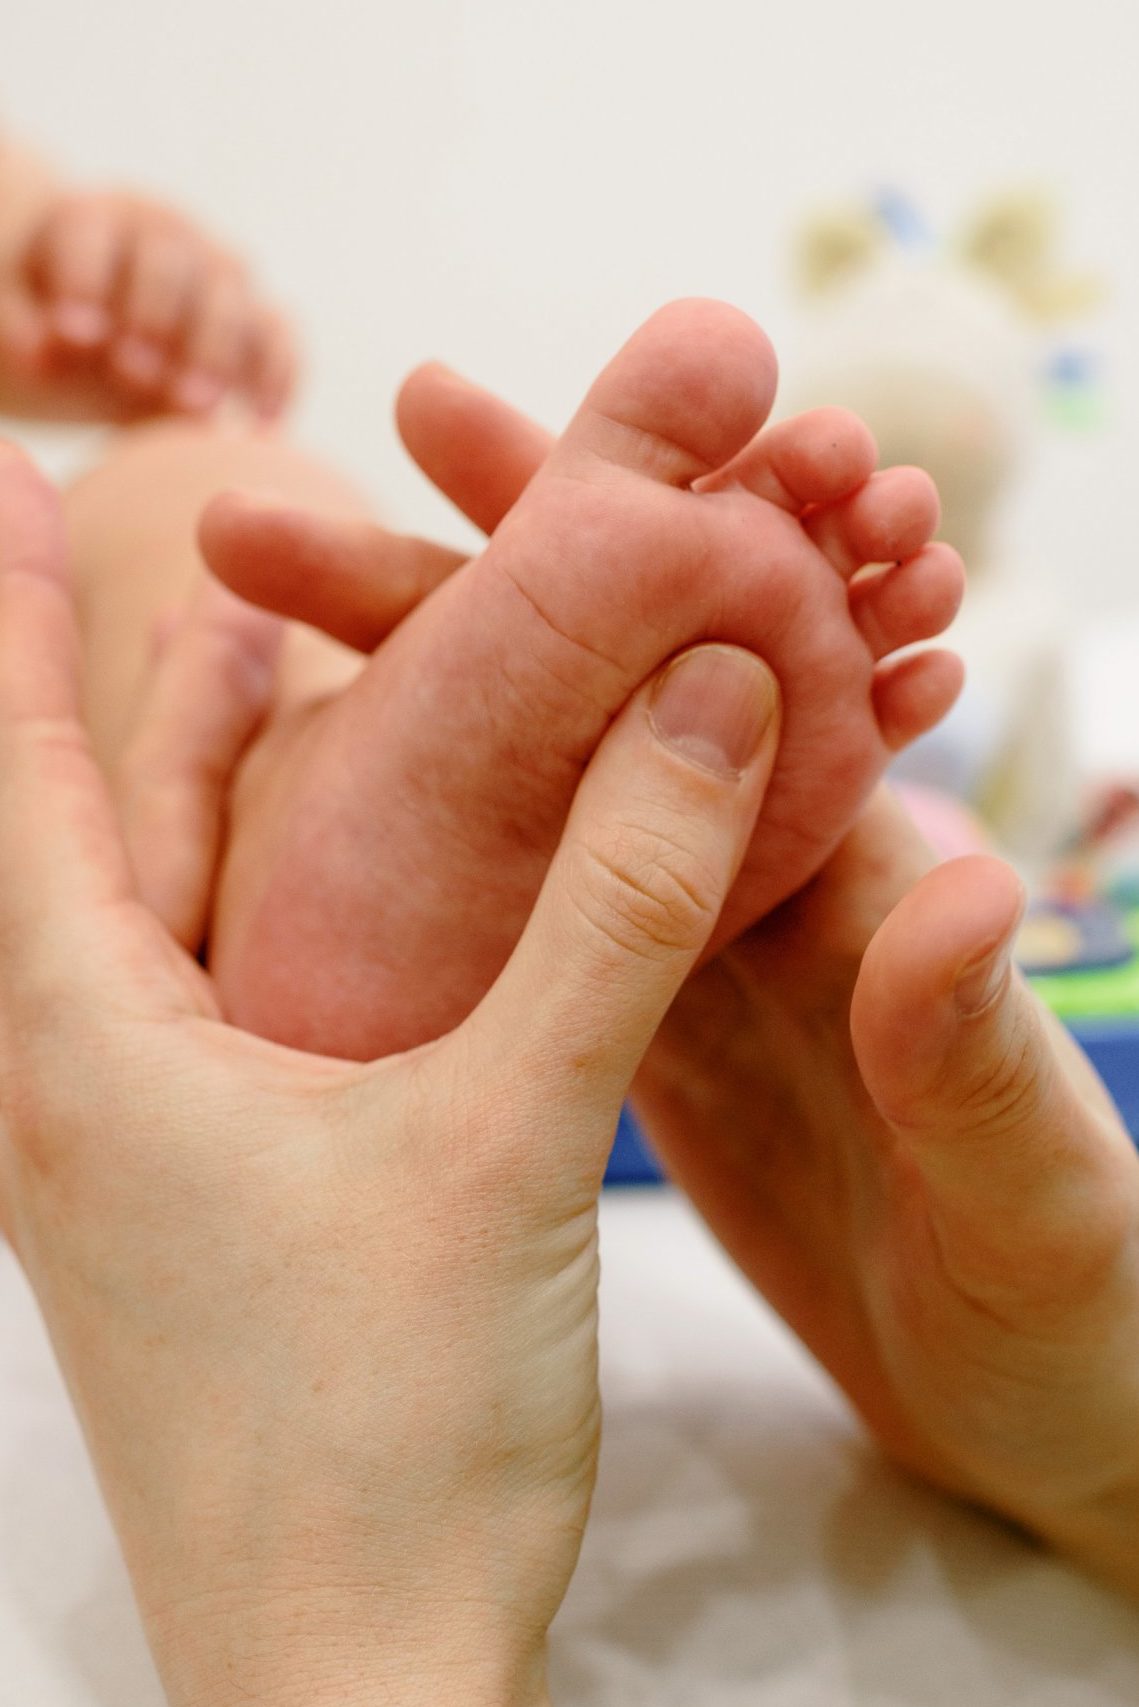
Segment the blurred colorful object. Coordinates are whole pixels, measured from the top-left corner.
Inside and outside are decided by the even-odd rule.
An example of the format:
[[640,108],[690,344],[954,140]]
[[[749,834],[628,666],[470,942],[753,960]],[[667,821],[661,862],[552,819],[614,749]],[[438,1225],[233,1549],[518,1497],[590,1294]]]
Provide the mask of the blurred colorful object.
[[[1031,904],[1017,944],[1017,960],[1039,996],[1070,1029],[1103,1078],[1131,1135],[1139,1142],[1139,782],[1116,778],[1098,787],[1086,801],[1078,829]],[[909,813],[942,859],[985,850],[986,838],[976,819],[951,800],[925,789],[899,790]],[[642,1184],[661,1181],[660,1170],[629,1112],[624,1111],[606,1177],[610,1184]]]
[[1069,629],[1061,564],[1051,576],[1015,559],[1000,531],[1007,502],[1046,421],[1091,428],[1102,416],[1102,377],[1094,353],[1074,340],[1072,326],[1104,297],[1101,281],[1065,262],[1060,221],[1048,196],[1028,191],[989,198],[952,234],[941,233],[913,198],[889,186],[870,198],[821,212],[805,222],[794,244],[794,271],[805,313],[799,360],[787,363],[789,410],[838,403],[861,413],[878,437],[882,463],[918,464],[934,475],[943,500],[941,534],[962,552],[971,580],[965,607],[948,640],[965,656],[969,677],[961,703],[941,727],[917,744],[897,766],[896,777],[950,794],[977,813],[999,848],[1033,872],[1051,860],[1070,833],[1080,804],[1064,656]]
[[[1072,340],[1071,327],[1103,298],[1101,281],[1064,263],[1059,219],[1049,197],[1033,193],[1000,195],[985,202],[954,236],[944,238],[914,199],[890,186],[865,202],[834,208],[806,221],[794,248],[795,275],[805,309],[801,359],[787,364],[786,410],[838,403],[863,414],[878,438],[882,463],[917,463],[932,472],[943,497],[942,533],[964,554],[971,581],[965,612],[948,639],[965,655],[971,678],[959,709],[900,766],[911,811],[942,858],[997,844],[1035,875],[1048,873],[1020,945],[1042,996],[1071,1026],[1105,1078],[1133,1133],[1139,1134],[1139,797],[1120,785],[1085,812],[1074,759],[1065,683],[1066,618],[1045,596],[1036,567],[1014,565],[999,538],[1000,511],[1045,421],[1073,428],[1095,427],[1102,415],[1102,375],[1095,353]],[[659,1179],[658,1168],[627,1112],[620,1126],[608,1177],[613,1184]]]

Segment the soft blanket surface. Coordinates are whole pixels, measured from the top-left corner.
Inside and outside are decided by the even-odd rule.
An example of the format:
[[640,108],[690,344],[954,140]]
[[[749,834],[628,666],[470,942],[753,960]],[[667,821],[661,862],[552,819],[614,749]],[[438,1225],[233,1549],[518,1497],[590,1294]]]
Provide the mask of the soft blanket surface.
[[[913,1486],[884,1465],[829,1384],[731,1269],[684,1204],[667,1190],[609,1193],[603,1204],[603,1380],[607,1404],[601,1478],[581,1566],[554,1633],[553,1697],[560,1707],[1015,1707],[1132,1707],[1139,1698],[1139,1612],[993,1522]],[[125,1576],[50,1349],[15,1261],[5,1250],[0,1259],[0,1707],[162,1707]]]

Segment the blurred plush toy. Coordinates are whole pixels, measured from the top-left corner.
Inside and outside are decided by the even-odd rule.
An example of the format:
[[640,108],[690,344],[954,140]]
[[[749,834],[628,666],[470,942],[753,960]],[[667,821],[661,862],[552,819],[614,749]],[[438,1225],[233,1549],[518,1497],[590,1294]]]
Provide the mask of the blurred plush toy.
[[1095,378],[1086,356],[1057,337],[1057,328],[1087,312],[1102,294],[1095,280],[1067,272],[1057,256],[1058,225],[1048,202],[1034,195],[1009,196],[983,207],[954,244],[937,243],[913,206],[892,194],[869,207],[822,214],[801,231],[796,254],[798,284],[808,310],[801,360],[791,365],[785,402],[794,409],[835,402],[860,412],[878,437],[883,463],[916,463],[930,470],[944,500],[941,534],[963,552],[971,583],[965,607],[948,639],[966,658],[970,677],[960,705],[943,727],[915,746],[898,771],[913,782],[947,792],[976,810],[999,845],[1032,870],[1048,858],[1070,833],[1079,805],[1066,696],[1063,611],[1030,566],[1012,564],[1001,545],[999,526],[1004,500],[1032,451],[1044,399],[1071,421],[1090,420]]

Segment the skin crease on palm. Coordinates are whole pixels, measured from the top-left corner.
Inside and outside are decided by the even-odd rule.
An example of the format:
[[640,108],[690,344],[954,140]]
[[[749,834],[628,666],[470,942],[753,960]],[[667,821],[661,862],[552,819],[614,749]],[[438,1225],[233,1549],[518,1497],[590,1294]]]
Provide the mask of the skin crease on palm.
[[[1007,948],[1023,905],[1018,880],[995,860],[974,858],[931,872],[932,856],[900,808],[880,790],[820,874],[803,890],[726,946],[689,981],[659,1032],[637,1079],[635,1104],[671,1174],[687,1191],[742,1269],[801,1335],[900,1463],[951,1492],[993,1507],[1138,1593],[1139,1397],[1134,1347],[1139,1336],[1139,1162],[1109,1099],[1079,1050],[1007,970]],[[206,534],[225,577],[267,603],[370,649],[416,593],[404,541],[222,501]],[[435,366],[416,373],[401,396],[400,430],[423,471],[477,524],[491,532],[548,454],[550,439],[504,404]],[[422,586],[458,562],[430,552],[423,558]],[[324,582],[292,573],[301,563],[329,565]]]

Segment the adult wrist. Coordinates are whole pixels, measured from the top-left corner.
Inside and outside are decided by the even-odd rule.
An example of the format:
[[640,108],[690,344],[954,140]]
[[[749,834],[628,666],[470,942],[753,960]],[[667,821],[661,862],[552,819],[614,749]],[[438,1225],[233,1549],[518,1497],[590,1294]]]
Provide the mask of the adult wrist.
[[521,1686],[516,1679],[497,1684],[468,1675],[420,1675],[413,1678],[392,1675],[386,1670],[369,1678],[357,1680],[346,1688],[342,1682],[319,1679],[289,1687],[285,1694],[277,1691],[250,1693],[238,1673],[190,1695],[168,1688],[169,1707],[550,1707],[550,1697],[544,1679],[538,1686]]
[[278,1707],[551,1707],[543,1661],[539,1678],[496,1675],[496,1668],[458,1667],[438,1671],[427,1661],[413,1672],[384,1666],[365,1675],[354,1674],[350,1681],[321,1672],[313,1677],[303,1671],[288,1684],[249,1688],[249,1680],[237,1669],[187,1691],[175,1680],[166,1684],[169,1707]]
[[545,1639],[526,1639],[516,1631],[487,1629],[492,1620],[473,1619],[469,1608],[442,1609],[417,1637],[395,1629],[400,1616],[378,1596],[367,1620],[350,1626],[301,1611],[296,1617],[273,1617],[270,1627],[253,1605],[245,1618],[231,1610],[220,1623],[216,1614],[200,1617],[190,1614],[149,1632],[170,1707],[381,1707],[518,1707],[549,1707]]

